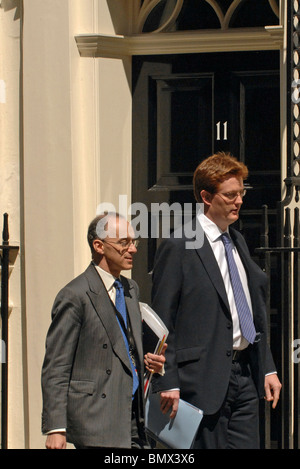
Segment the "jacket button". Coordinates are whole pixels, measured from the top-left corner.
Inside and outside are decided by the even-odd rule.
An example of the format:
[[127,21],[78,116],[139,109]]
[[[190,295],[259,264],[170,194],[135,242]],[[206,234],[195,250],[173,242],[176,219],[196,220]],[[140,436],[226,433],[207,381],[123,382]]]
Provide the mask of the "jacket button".
[[107,344],[103,344],[103,349],[107,349]]
[[111,374],[111,370],[109,369],[106,370],[107,375],[110,375]]
[[104,393],[100,396],[104,399],[106,398],[106,394]]
[[228,357],[231,356],[231,350],[227,350],[226,354]]
[[227,323],[227,328],[230,329],[231,329],[232,325],[232,323],[230,322]]

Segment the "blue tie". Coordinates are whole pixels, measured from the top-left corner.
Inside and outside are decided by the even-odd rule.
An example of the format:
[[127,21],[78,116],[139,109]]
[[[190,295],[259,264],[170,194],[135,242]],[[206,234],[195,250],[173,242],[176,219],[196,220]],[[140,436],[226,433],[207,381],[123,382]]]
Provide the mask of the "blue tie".
[[[127,329],[127,323],[126,306],[124,294],[123,286],[120,280],[116,278],[114,285],[116,289],[116,297],[115,306],[121,315],[124,321],[125,326]],[[129,350],[129,346],[127,338],[119,321],[118,320],[125,343],[126,348],[128,355],[132,371],[133,379],[133,397],[139,385],[138,375]]]
[[233,247],[230,237],[227,233],[222,233],[221,238],[225,247],[226,255],[229,271],[233,292],[235,301],[240,323],[242,334],[247,341],[252,344],[255,340],[256,335],[256,331],[254,325],[251,312],[248,305],[243,287],[240,278],[236,264],[233,255],[232,251]]

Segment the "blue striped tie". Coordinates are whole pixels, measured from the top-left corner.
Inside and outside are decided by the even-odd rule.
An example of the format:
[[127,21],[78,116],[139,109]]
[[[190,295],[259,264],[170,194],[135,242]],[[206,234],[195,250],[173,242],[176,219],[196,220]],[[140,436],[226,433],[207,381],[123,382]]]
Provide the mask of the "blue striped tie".
[[[125,325],[127,329],[127,323],[126,306],[124,294],[123,286],[120,280],[116,278],[114,285],[116,289],[116,297],[115,306],[121,315],[124,321]],[[134,395],[139,385],[139,381],[135,365],[134,364],[129,350],[129,346],[127,338],[119,321],[118,320],[124,340],[131,367],[132,371],[133,379],[133,390],[132,395]]]
[[240,323],[242,334],[247,341],[252,344],[255,341],[256,333],[251,313],[240,278],[236,264],[233,255],[232,251],[233,247],[230,237],[227,233],[222,233],[221,238],[225,247],[226,255],[229,271],[233,292],[235,301]]

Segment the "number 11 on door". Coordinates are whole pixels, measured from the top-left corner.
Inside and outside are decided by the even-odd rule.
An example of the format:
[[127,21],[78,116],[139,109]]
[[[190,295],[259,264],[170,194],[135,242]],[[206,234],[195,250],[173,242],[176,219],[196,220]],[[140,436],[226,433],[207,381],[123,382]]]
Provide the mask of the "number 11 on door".
[[[223,123],[223,136],[222,140],[227,140],[228,123],[227,121]],[[220,141],[222,136],[221,135],[221,122],[219,121],[216,125],[217,136],[217,140],[219,140]]]

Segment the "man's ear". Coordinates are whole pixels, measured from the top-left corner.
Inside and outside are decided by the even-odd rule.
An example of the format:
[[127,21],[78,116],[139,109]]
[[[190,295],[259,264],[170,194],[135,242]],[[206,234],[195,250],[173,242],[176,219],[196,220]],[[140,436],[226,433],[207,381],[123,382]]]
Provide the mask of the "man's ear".
[[211,205],[211,203],[213,195],[207,191],[206,190],[202,190],[200,193],[202,199],[204,203],[204,204],[209,205]]
[[105,254],[104,253],[104,244],[102,240],[96,239],[93,242],[93,247],[95,252],[101,255]]

